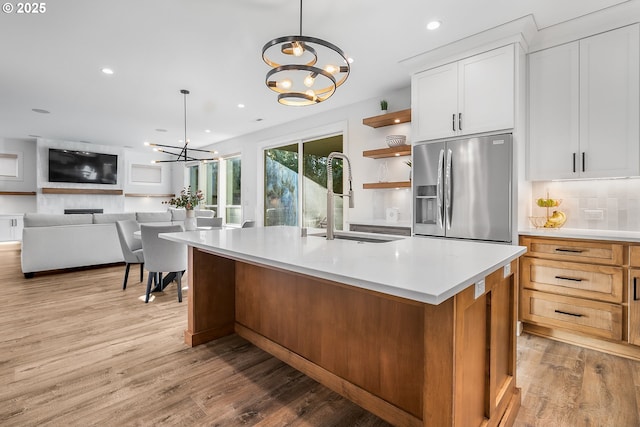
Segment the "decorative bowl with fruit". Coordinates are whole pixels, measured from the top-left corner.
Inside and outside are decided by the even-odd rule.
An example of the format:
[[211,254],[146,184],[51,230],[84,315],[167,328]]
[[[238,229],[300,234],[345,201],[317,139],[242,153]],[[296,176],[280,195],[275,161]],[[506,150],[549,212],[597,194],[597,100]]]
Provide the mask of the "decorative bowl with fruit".
[[538,198],[536,201],[537,206],[546,208],[555,207],[559,206],[562,202],[562,199],[542,198]]
[[533,226],[537,228],[559,228],[563,226],[567,219],[566,214],[559,210],[555,209],[550,213],[551,208],[557,208],[562,203],[562,199],[558,199],[550,198],[547,191],[546,197],[537,199],[535,204],[539,207],[546,208],[546,216],[531,216],[529,219]]

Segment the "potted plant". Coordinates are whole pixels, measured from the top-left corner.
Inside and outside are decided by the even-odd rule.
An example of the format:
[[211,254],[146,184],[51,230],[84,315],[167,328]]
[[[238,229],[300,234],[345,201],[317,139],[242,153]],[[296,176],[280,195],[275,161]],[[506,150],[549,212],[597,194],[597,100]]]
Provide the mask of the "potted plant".
[[381,110],[385,113],[387,112],[388,106],[388,102],[385,100],[381,100],[380,103]]
[[186,211],[185,230],[194,230],[196,229],[194,208],[201,203],[204,198],[203,191],[199,190],[193,193],[190,186],[183,189],[178,197],[172,198],[168,201],[162,202],[179,208],[184,208]]

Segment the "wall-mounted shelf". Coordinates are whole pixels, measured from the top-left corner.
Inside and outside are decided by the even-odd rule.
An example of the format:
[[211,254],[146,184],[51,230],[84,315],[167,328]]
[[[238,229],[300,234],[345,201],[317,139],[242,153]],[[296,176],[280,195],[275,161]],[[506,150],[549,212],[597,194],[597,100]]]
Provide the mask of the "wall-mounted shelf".
[[0,191],[0,196],[35,196],[36,194],[36,192],[28,192],[10,191]]
[[114,195],[123,195],[123,190],[119,189],[112,189],[114,190],[106,189],[89,189],[67,188],[42,188],[42,193],[45,194],[91,194]]
[[408,109],[399,111],[371,117],[363,119],[363,124],[371,127],[375,128],[397,124],[409,122],[411,121],[411,109]]
[[175,197],[175,194],[152,194],[132,193],[124,193],[125,197],[150,197],[167,198],[171,198]]
[[363,189],[388,189],[407,188],[411,188],[411,181],[400,181],[398,182],[389,182],[367,183],[363,183]]
[[363,156],[366,157],[378,159],[379,158],[384,158],[402,156],[406,156],[411,155],[411,145],[404,145],[400,146],[386,148],[370,150],[363,151]]

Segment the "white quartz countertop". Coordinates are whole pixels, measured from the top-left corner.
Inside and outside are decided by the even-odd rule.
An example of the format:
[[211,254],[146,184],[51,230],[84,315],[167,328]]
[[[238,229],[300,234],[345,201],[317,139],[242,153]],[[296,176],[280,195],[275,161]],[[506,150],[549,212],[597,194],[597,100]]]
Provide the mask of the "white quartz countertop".
[[596,240],[605,240],[627,242],[640,242],[640,232],[634,231],[610,230],[582,229],[560,228],[528,228],[519,230],[519,234],[526,235],[544,237],[569,238]]
[[[262,264],[400,297],[438,305],[524,253],[526,249],[520,246],[420,237],[407,237],[384,243],[361,243],[354,241],[337,239],[329,241],[322,237],[310,235],[302,238],[300,229],[296,227],[277,226],[239,229],[227,229],[161,234],[163,238],[182,243],[233,259]],[[368,233],[342,233],[354,235],[379,236]]]

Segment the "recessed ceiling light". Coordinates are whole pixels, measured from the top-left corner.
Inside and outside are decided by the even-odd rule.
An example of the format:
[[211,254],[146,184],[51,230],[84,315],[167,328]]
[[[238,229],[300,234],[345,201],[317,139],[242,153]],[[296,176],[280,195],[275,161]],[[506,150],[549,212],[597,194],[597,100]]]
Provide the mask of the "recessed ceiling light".
[[348,57],[347,60],[348,63],[350,64],[354,62],[354,59],[350,57]]
[[159,129],[155,129],[155,131],[160,132],[167,132],[167,130],[165,129],[157,128]]
[[432,21],[428,23],[426,28],[429,30],[433,30],[437,29],[441,26],[441,22],[436,20],[437,21]]
[[101,71],[105,74],[109,75],[113,75],[114,73],[113,69],[109,68],[102,68]]
[[51,112],[43,109],[35,108],[31,110],[37,113],[44,114],[48,114]]
[[205,133],[209,133],[212,131],[209,129],[205,129],[204,131]]
[[240,103],[236,106],[241,109],[244,108],[245,108],[245,104]]

